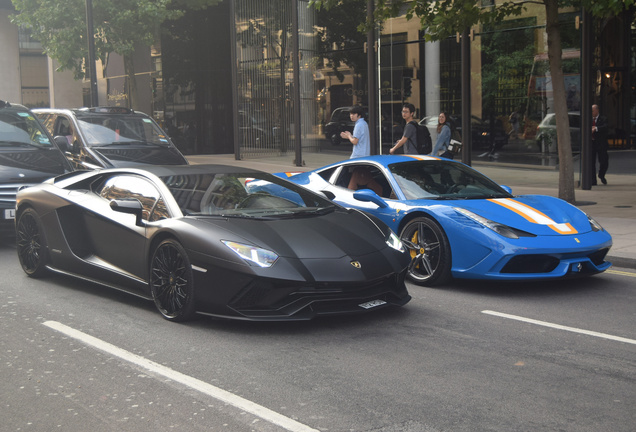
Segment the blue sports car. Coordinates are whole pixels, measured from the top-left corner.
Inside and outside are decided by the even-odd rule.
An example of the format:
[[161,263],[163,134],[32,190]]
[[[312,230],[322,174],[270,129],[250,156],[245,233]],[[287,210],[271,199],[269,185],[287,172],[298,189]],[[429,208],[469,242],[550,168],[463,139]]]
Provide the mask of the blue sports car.
[[601,273],[612,265],[605,260],[613,239],[595,220],[574,206],[557,198],[539,195],[513,196],[509,188],[499,185],[472,168],[456,161],[427,156],[396,155],[370,157],[346,160],[309,172],[295,174],[279,173],[300,185],[322,193],[343,206],[361,209],[379,218],[397,233],[410,250],[412,261],[407,275],[416,284],[428,286],[443,284],[452,278],[507,280],[547,279]]

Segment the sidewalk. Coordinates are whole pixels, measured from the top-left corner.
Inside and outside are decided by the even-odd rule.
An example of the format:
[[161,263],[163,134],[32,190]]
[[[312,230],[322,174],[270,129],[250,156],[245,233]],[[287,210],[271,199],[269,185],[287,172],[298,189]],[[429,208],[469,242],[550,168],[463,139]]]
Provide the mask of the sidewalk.
[[[610,251],[608,260],[618,267],[636,268],[636,166],[633,174],[612,174],[611,166],[607,177],[608,185],[593,186],[590,191],[575,189],[576,205],[598,221],[613,236],[613,246]],[[518,164],[495,161],[473,160],[472,166],[498,183],[509,186],[515,195],[534,194],[558,196],[558,183],[559,173],[554,166],[546,166]],[[301,171],[309,171],[346,158],[342,153],[323,152],[304,154],[304,167],[295,166],[293,152],[286,155],[245,160],[235,160],[234,155],[192,155],[186,157],[192,164],[210,163],[243,166],[268,172]],[[575,173],[575,183],[578,177]]]

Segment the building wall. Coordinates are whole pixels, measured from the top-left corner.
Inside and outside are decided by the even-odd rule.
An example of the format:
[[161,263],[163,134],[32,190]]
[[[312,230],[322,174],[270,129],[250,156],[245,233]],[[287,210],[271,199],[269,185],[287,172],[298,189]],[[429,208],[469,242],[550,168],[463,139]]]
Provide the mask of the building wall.
[[82,83],[74,79],[72,71],[57,72],[58,62],[48,57],[48,71],[50,94],[50,108],[67,108],[80,107],[84,105],[83,100],[83,94]]
[[8,17],[13,11],[5,9],[0,9],[0,60],[0,78],[0,99],[7,100],[13,102],[22,103],[20,69],[19,43],[18,40],[18,28],[10,22]]

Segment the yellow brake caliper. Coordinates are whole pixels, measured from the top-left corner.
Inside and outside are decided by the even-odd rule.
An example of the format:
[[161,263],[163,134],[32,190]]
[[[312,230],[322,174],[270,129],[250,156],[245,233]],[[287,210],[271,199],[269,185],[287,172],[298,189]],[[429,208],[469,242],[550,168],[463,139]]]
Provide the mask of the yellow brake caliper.
[[[423,247],[420,247],[419,250],[413,249],[410,250],[410,254],[412,259],[414,259],[418,254],[419,253],[420,255],[424,255],[426,251]],[[417,240],[418,238],[418,232],[420,231],[415,231],[411,239],[411,243],[418,246],[419,248],[419,244]],[[416,267],[420,267],[418,263]]]

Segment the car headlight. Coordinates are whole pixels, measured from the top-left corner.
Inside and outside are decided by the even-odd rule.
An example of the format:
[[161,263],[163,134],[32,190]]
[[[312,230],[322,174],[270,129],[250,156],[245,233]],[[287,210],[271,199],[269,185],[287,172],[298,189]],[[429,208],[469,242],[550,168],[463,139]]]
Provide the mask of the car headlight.
[[397,235],[391,230],[389,230],[389,233],[386,239],[386,241],[387,245],[394,249],[399,251],[402,252],[405,250],[403,244]]
[[522,237],[534,237],[535,235],[495,222],[483,217],[476,214],[468,210],[461,208],[454,208],[457,212],[492,230],[493,231],[507,238],[516,239]]
[[230,241],[222,240],[223,243],[240,257],[249,263],[253,263],[261,267],[271,267],[278,258],[277,254],[271,251],[250,245],[247,245]]
[[591,216],[587,215],[587,217],[593,231],[597,232],[600,231],[604,231],[604,228],[594,219]]

